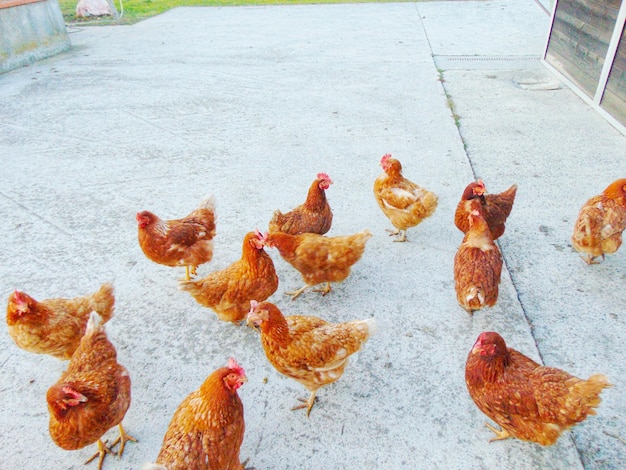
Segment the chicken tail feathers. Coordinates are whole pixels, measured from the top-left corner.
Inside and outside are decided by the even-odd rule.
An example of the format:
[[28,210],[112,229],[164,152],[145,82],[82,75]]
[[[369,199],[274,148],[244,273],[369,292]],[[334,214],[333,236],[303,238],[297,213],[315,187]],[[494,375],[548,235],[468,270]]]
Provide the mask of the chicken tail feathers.
[[277,209],[278,210],[275,210],[271,219],[268,225],[269,231],[272,232],[281,231],[281,225],[283,224],[284,220],[284,216],[281,211]]
[[91,297],[90,307],[93,311],[97,312],[102,319],[104,324],[111,319],[114,313],[115,298],[114,295],[114,289],[112,284],[107,282],[107,283],[102,284],[101,288]]
[[207,195],[201,202],[199,206],[199,209],[206,209],[214,212],[215,210],[215,195],[211,194],[212,195]]
[[611,387],[613,386],[608,382],[608,378],[603,374],[596,374],[591,376],[588,380],[582,380],[573,386],[572,393],[580,398],[581,402],[586,405],[588,414],[595,414],[595,410],[592,408],[596,408],[601,402],[600,394],[604,388]]
[[374,318],[370,318],[362,321],[367,325],[368,333],[368,337],[370,337],[375,334],[378,328],[377,324]]
[[178,281],[178,286],[179,290],[189,292],[193,295],[195,294],[198,288],[198,286],[197,281],[193,280],[185,280],[183,279]]
[[92,336],[100,332],[104,331],[103,320],[101,316],[95,312],[91,312],[89,319],[87,323],[85,332],[84,336]]

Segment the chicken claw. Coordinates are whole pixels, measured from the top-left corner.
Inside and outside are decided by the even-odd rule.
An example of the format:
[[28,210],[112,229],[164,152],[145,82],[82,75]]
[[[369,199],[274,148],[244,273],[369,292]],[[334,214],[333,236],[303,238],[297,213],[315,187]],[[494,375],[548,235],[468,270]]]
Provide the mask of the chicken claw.
[[118,457],[121,457],[124,450],[125,444],[128,441],[137,442],[137,439],[133,437],[126,433],[121,423],[118,425],[120,434],[118,438],[112,443],[111,448],[120,443],[120,447],[117,453]]
[[110,448],[106,446],[106,441],[103,442],[100,438],[97,442],[98,448],[98,452],[97,452],[87,460],[84,463],[85,465],[89,463],[99,456],[98,466],[98,470],[101,470],[105,455],[108,453],[114,453]]
[[488,423],[485,423],[486,427],[488,427],[496,436],[489,440],[489,442],[493,442],[494,441],[507,439],[511,437],[511,436],[508,431],[504,429],[500,430],[492,426]]
[[[600,264],[598,260],[597,262],[595,259],[597,257],[590,254],[589,254],[585,256],[580,256],[586,264],[590,265],[595,264]],[[603,260],[605,259],[604,254],[602,254],[602,258]]]
[[331,291],[331,283],[329,282],[328,281],[324,287],[317,289],[315,289],[314,292],[321,292],[323,297]]
[[285,295],[289,295],[292,296],[292,300],[294,300],[303,293],[310,288],[312,287],[308,285],[305,285],[299,289],[295,290],[297,291],[285,292]]
[[387,232],[390,232],[388,236],[400,236],[393,240],[395,242],[406,242],[407,240],[406,234],[406,230],[396,230],[386,229]]
[[310,396],[308,400],[306,399],[298,398],[299,402],[300,401],[304,403],[301,405],[297,405],[291,408],[292,412],[293,411],[300,409],[307,408],[307,417],[309,417],[312,408],[316,400],[316,391],[312,391]]

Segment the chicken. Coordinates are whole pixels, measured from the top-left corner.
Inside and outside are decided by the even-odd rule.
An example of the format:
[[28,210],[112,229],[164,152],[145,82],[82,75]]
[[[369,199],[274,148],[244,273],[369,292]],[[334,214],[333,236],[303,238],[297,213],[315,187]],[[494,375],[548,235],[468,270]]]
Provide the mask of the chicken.
[[112,427],[118,425],[120,435],[112,445],[120,444],[118,456],[122,455],[127,440],[136,441],[136,439],[126,433],[122,425],[122,421],[131,403],[131,381],[127,370],[117,362],[117,354],[115,348],[108,339],[100,318],[97,314],[92,313],[87,324],[86,331],[70,361],[67,369],[56,384],[50,387],[47,393],[47,400],[50,417],[49,428],[50,435],[55,444],[66,450],[77,450],[97,441],[98,451],[87,463],[99,456],[99,470],[106,454],[112,452],[100,438]]
[[416,226],[433,214],[438,204],[438,197],[433,193],[423,188],[402,176],[402,164],[396,159],[392,158],[390,154],[386,154],[381,159],[380,164],[384,171],[374,182],[373,191],[377,202],[384,214],[396,229],[395,231],[389,230],[391,236],[397,236],[393,241],[403,242],[407,240],[406,233],[407,229]]
[[304,203],[290,211],[284,214],[279,210],[275,211],[272,218],[269,223],[269,231],[274,232],[278,231],[295,235],[302,233],[312,233],[325,234],[330,230],[333,216],[331,209],[327,200],[325,192],[332,183],[330,177],[324,173],[319,173],[311,185]]
[[258,299],[264,300],[270,297],[278,288],[278,278],[271,257],[265,252],[264,247],[266,241],[265,236],[258,231],[246,233],[243,242],[242,257],[223,270],[214,272],[201,279],[178,282],[180,289],[189,292],[199,304],[210,308],[215,311],[220,320],[232,322],[237,324],[246,318],[249,308],[249,300]]
[[488,194],[483,181],[479,180],[469,184],[465,189],[456,209],[454,221],[457,228],[465,234],[469,229],[468,216],[471,211],[476,209],[481,211],[491,231],[492,239],[495,240],[501,236],[505,230],[505,223],[511,212],[516,195],[517,187],[515,184],[505,191],[498,194]]
[[245,467],[240,463],[239,454],[245,431],[243,404],[236,391],[248,380],[244,371],[232,357],[227,366],[217,369],[206,379],[199,389],[188,395],[182,402],[174,414],[163,440],[162,446],[155,465],[144,466],[144,469],[191,470],[241,470]]
[[541,444],[547,446],[554,444],[564,431],[596,413],[594,409],[601,403],[600,394],[603,389],[611,386],[603,374],[592,375],[588,380],[579,379],[560,369],[542,366],[514,349],[507,347],[502,337],[496,332],[483,332],[479,336],[468,356],[465,371],[466,386],[472,399],[481,411],[502,427],[502,431],[486,424],[496,435],[491,441],[512,437]]
[[291,235],[280,232],[270,232],[266,237],[267,246],[277,248],[282,258],[290,264],[300,272],[306,284],[301,288],[292,292],[286,292],[287,295],[291,295],[294,300],[304,291],[321,283],[326,283],[325,287],[317,290],[325,295],[331,290],[331,282],[340,282],[346,279],[351,270],[351,266],[360,259],[364,251],[366,242],[373,235],[367,230],[348,236],[329,237],[317,234],[307,233],[296,235]]
[[489,227],[479,211],[475,210],[469,214],[469,229],[455,255],[454,262],[454,276],[457,299],[460,305],[471,314],[475,311],[487,306],[492,307],[497,300],[503,260],[499,249],[492,239]]
[[362,346],[375,331],[376,324],[374,319],[370,319],[333,324],[316,317],[297,315],[285,317],[273,303],[252,301],[247,320],[249,325],[259,330],[263,348],[268,359],[278,372],[296,380],[312,392],[308,400],[301,400],[305,404],[296,406],[292,410],[306,408],[308,417],[314,404],[317,390],[322,387],[338,380],[342,375],[351,355],[359,350]]
[[16,290],[9,297],[7,308],[7,320],[9,334],[20,348],[33,353],[48,354],[62,360],[70,359],[77,348],[84,333],[91,311],[97,312],[105,323],[113,316],[115,300],[113,290],[113,286],[109,283],[104,283],[98,291],[90,295],[72,299],[58,298],[37,301],[26,293]]
[[581,209],[575,224],[572,239],[572,245],[576,251],[587,255],[582,258],[589,264],[596,264],[595,258],[601,256],[604,260],[604,254],[614,254],[622,244],[622,233],[626,227],[626,179],[618,179],[606,188],[603,193],[588,200]]
[[159,264],[170,266],[185,266],[186,270],[185,280],[189,280],[191,276],[196,274],[197,266],[211,261],[213,254],[213,240],[216,228],[215,201],[214,196],[206,197],[201,203],[199,207],[184,218],[164,221],[154,214],[148,211],[139,212],[136,216],[138,224],[138,236],[139,244],[146,257]]

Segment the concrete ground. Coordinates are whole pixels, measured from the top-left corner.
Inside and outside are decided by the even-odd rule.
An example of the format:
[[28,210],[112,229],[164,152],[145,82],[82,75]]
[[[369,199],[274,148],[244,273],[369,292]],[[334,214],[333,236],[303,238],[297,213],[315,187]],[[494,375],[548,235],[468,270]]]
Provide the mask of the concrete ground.
[[[539,62],[548,33],[549,18],[533,0],[178,9],[131,26],[71,27],[72,51],[0,76],[1,231],[0,290],[6,297],[16,287],[38,298],[86,294],[108,280],[116,285],[116,314],[106,328],[132,378],[134,398],[123,425],[140,443],[129,444],[121,461],[107,458],[104,469],[135,469],[156,458],[170,418],[181,400],[232,355],[244,366],[250,381],[239,390],[245,407],[246,433],[240,456],[258,469],[616,469],[626,467],[626,249],[590,267],[570,247],[571,230],[581,204],[626,172],[626,138],[557,79]],[[375,234],[350,277],[323,299],[313,292],[293,301],[281,293],[301,285],[300,275],[271,251],[281,283],[271,299],[287,314],[304,313],[335,321],[375,317],[380,330],[354,359],[338,382],[321,390],[310,418],[289,408],[308,392],[301,385],[278,374],[266,361],[256,331],[225,324],[176,286],[183,271],[147,261],[136,241],[135,212],[148,209],[167,219],[186,215],[208,192],[217,195],[218,221],[214,261],[199,268],[200,277],[239,259],[243,234],[257,227],[264,229],[275,208],[287,210],[302,202],[310,182],[322,170],[335,181],[327,193],[335,215],[331,236],[369,229]],[[499,331],[511,346],[544,363],[584,377],[604,372],[616,387],[605,390],[599,411],[548,448],[511,439],[490,444],[491,432],[464,387],[465,358],[480,331]],[[58,360],[18,350],[5,329],[0,329],[1,399],[0,468],[80,469],[95,446],[72,452],[57,448],[49,438],[45,394],[67,365]],[[493,193],[518,183],[518,196],[500,245],[506,262],[497,306],[470,316],[455,302],[452,261],[463,235],[453,225],[454,210],[465,184],[481,177]],[[392,243],[384,230],[391,227],[374,202],[372,187],[384,152],[401,159],[406,176],[440,195],[436,214],[408,233],[409,243]],[[453,103],[461,127],[456,127],[448,102]]]

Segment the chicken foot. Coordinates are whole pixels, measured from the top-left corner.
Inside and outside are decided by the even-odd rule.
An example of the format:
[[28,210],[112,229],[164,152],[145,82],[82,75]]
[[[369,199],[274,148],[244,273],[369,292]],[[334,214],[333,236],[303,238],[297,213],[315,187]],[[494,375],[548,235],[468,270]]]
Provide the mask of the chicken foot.
[[314,290],[314,292],[321,292],[323,297],[331,291],[331,283],[329,282],[327,282],[325,286],[326,287],[319,288]]
[[486,427],[487,427],[496,435],[488,441],[490,442],[507,439],[511,437],[511,436],[508,431],[504,429],[500,430],[492,426],[488,423],[485,423]]
[[[580,255],[584,262],[589,265],[596,264],[600,264],[600,262],[594,259],[598,257],[590,254],[589,254],[585,256]],[[605,258],[605,256],[603,253],[602,256],[602,260],[606,259]]]
[[291,410],[294,411],[300,409],[307,408],[307,417],[309,417],[312,408],[316,400],[316,391],[312,391],[310,396],[309,399],[306,399],[298,398],[299,401],[303,402],[303,404],[292,407]]
[[390,232],[389,236],[400,236],[393,240],[395,242],[406,242],[407,240],[406,234],[406,230],[402,230],[398,229],[396,230],[386,229],[387,232]]
[[120,447],[117,454],[120,458],[124,450],[125,444],[128,441],[137,442],[137,439],[133,437],[126,433],[121,423],[118,425],[119,431],[119,435],[117,439],[112,443],[111,448],[120,443]]
[[98,448],[98,452],[97,452],[87,460],[84,463],[85,465],[93,461],[97,457],[99,457],[98,466],[98,470],[101,470],[104,459],[107,453],[115,453],[106,445],[107,441],[103,441],[100,439],[98,439],[97,444]]
[[294,300],[303,293],[307,290],[311,288],[313,286],[305,285],[299,289],[295,290],[297,291],[285,292],[285,295],[289,295],[292,296],[292,300]]

